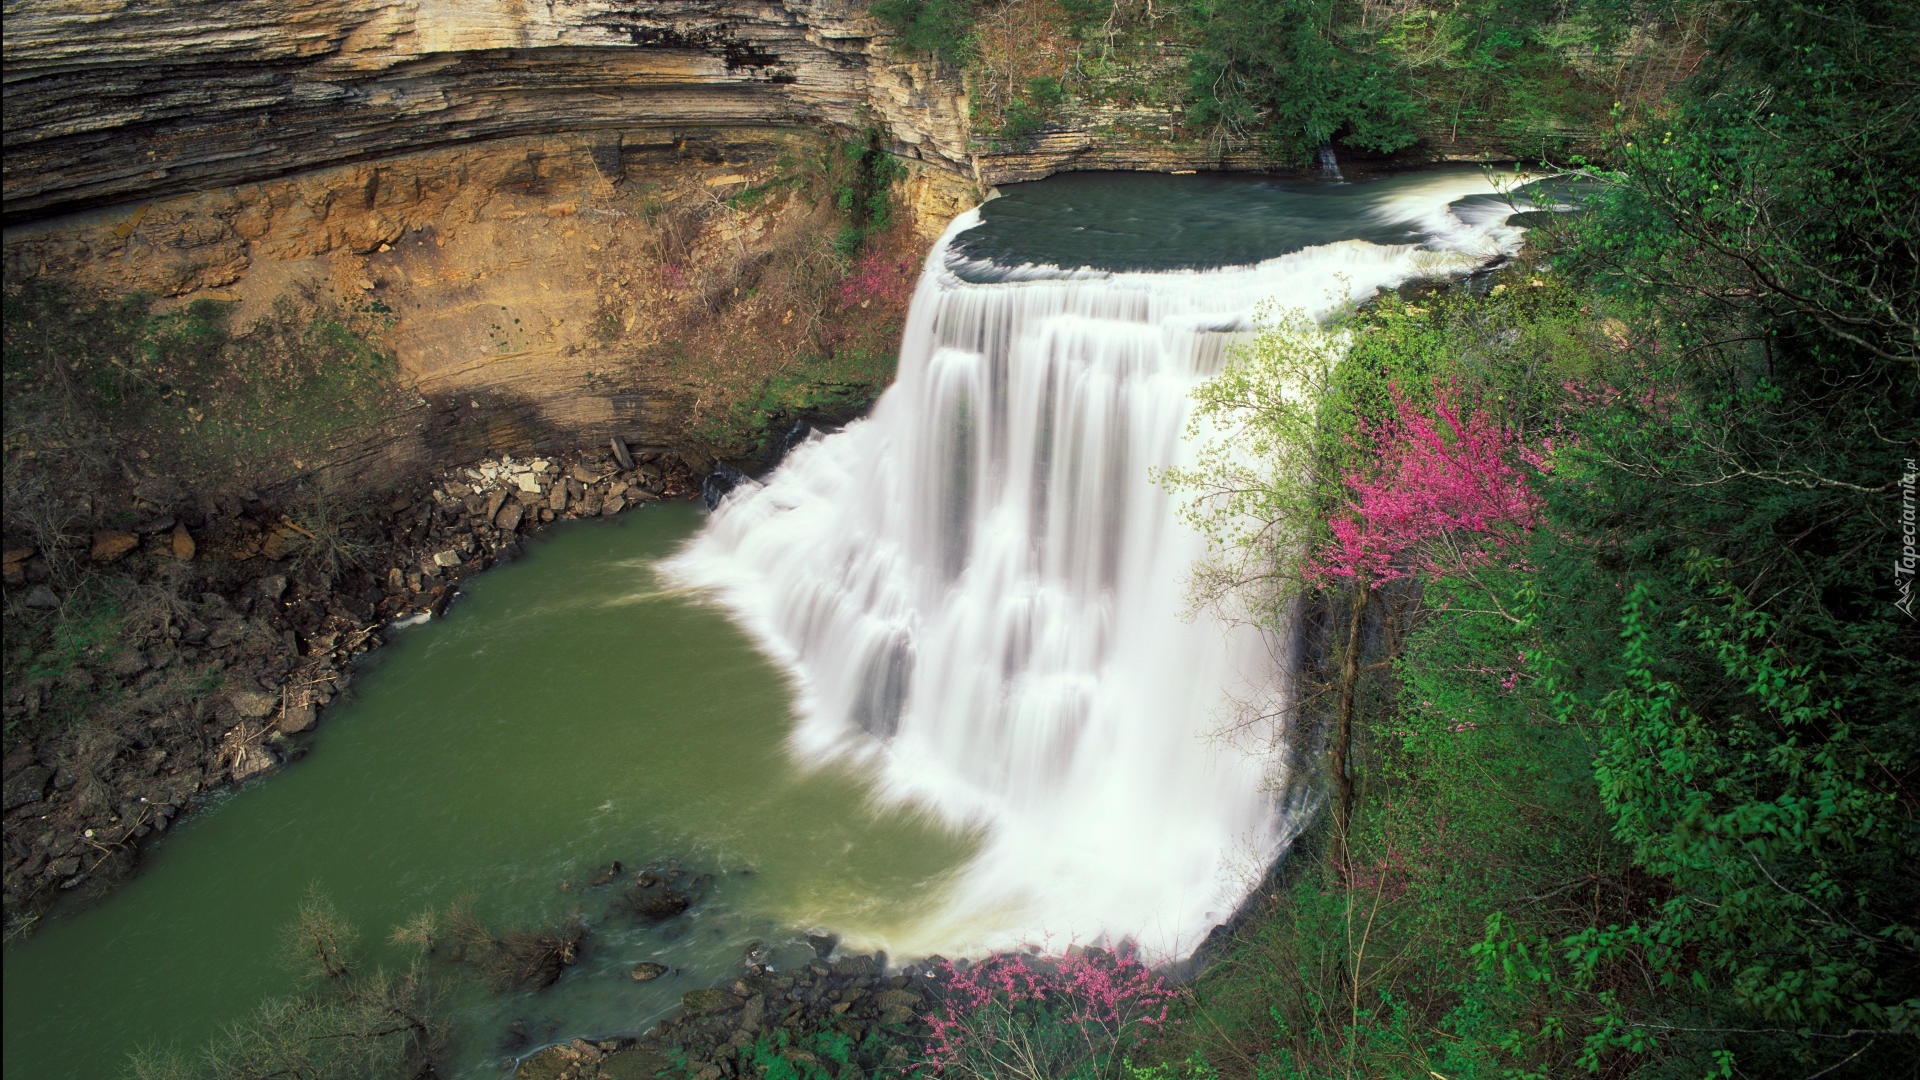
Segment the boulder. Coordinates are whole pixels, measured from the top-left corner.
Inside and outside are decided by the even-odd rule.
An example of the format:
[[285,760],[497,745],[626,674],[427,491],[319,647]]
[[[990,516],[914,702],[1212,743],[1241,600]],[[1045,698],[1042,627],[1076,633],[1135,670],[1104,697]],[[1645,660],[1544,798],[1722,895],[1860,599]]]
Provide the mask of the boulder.
[[612,1052],[600,1061],[599,1080],[652,1080],[663,1075],[674,1075],[676,1065],[671,1059],[656,1051],[640,1048]]
[[59,598],[49,587],[40,583],[32,588],[24,599],[24,604],[29,608],[37,610],[54,610],[60,606]]
[[276,709],[279,703],[278,695],[256,690],[240,689],[228,693],[228,701],[240,716],[250,719],[258,719],[266,717]]
[[184,525],[175,525],[171,535],[171,552],[174,557],[182,561],[190,561],[195,558],[197,551],[197,545],[191,534]]
[[454,548],[435,553],[432,557],[432,561],[435,566],[444,569],[458,566],[462,560],[459,553]]
[[629,903],[636,917],[646,922],[660,922],[678,915],[687,910],[692,904],[691,898],[663,884],[637,886],[629,895]]
[[308,537],[298,530],[289,525],[280,525],[262,539],[261,553],[270,559],[278,560],[287,557],[300,549],[307,542]]
[[0,559],[0,563],[4,563],[4,582],[9,585],[15,585],[23,583],[25,579],[25,566],[35,553],[35,549],[31,547],[12,547],[4,549],[4,555]]
[[682,1007],[687,1016],[703,1016],[744,1007],[745,1002],[730,992],[720,989],[707,988],[690,991],[682,996]]
[[278,764],[272,754],[258,745],[249,744],[242,747],[234,753],[230,771],[233,781],[238,783],[271,770]]
[[835,964],[835,968],[842,976],[866,976],[878,973],[882,966],[880,961],[874,956],[856,954],[846,957]]
[[94,562],[109,563],[124,557],[138,546],[140,540],[134,533],[117,530],[100,530],[93,534],[89,555]]
[[310,703],[298,706],[289,706],[276,724],[279,731],[289,735],[303,733],[313,728],[317,721],[317,710],[313,704]]
[[884,1024],[895,1025],[911,1022],[924,1006],[921,996],[906,990],[890,989],[874,994],[872,1004],[878,1011],[880,1021]]
[[518,530],[525,513],[525,508],[517,500],[503,506],[494,519],[494,524],[503,532],[512,533]]
[[630,972],[631,979],[636,982],[647,982],[652,981],[666,974],[669,970],[668,966],[655,962],[641,962],[634,965]]
[[571,1043],[547,1047],[530,1055],[521,1062],[514,1075],[519,1080],[574,1080],[594,1074],[590,1070],[601,1058],[600,1052],[583,1040],[575,1040]]
[[635,465],[627,444],[624,439],[616,435],[611,438],[610,446],[616,462],[622,471],[632,470]]
[[10,811],[20,806],[40,801],[52,777],[51,771],[34,763],[25,767],[6,778],[4,788],[4,810]]

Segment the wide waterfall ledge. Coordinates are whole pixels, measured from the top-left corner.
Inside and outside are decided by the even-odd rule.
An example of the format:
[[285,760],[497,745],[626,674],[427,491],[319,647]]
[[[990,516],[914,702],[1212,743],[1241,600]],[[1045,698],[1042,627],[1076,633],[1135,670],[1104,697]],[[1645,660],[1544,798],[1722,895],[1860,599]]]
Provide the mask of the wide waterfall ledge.
[[[958,217],[926,260],[903,335],[898,378],[866,419],[800,445],[764,482],[743,484],[718,505],[704,530],[664,567],[671,579],[707,590],[792,677],[798,714],[789,746],[804,764],[853,759],[874,770],[887,805],[973,833],[979,847],[927,910],[898,913],[883,925],[836,925],[850,940],[905,956],[1130,940],[1152,959],[1182,959],[1237,909],[1311,814],[1312,792],[1287,769],[1293,636],[1191,607],[1187,581],[1208,547],[1151,477],[1155,469],[1194,463],[1185,435],[1195,387],[1218,372],[1264,310],[1297,310],[1315,319],[1411,278],[1460,273],[1517,250],[1523,233],[1507,217],[1555,202],[1504,198],[1488,173],[1456,170],[1363,184],[1262,186],[1185,178],[1062,178],[1051,201],[1042,182]],[[1239,266],[1196,265],[1203,248],[1240,255],[1267,244]]]

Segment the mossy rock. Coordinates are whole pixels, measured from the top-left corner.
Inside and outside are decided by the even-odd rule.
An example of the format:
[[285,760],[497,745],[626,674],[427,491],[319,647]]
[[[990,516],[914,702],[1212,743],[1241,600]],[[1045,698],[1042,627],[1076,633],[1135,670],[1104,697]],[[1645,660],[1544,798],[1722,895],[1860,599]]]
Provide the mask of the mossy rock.
[[655,1051],[646,1049],[633,1049],[612,1053],[602,1060],[599,1067],[599,1077],[603,1080],[650,1080],[671,1073],[676,1067],[671,1059]]
[[719,989],[698,989],[687,992],[682,999],[682,1007],[687,1016],[701,1016],[744,1007],[744,1001],[727,991]]

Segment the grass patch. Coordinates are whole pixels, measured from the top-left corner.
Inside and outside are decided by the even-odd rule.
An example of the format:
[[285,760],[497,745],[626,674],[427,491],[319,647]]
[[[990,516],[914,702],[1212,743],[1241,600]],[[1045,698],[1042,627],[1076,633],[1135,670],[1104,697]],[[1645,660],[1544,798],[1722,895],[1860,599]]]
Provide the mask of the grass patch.
[[202,299],[177,310],[163,310],[147,295],[89,299],[58,283],[37,279],[6,287],[4,312],[6,436],[10,504],[31,492],[16,489],[14,472],[33,472],[31,463],[109,488],[117,477],[116,460],[135,459],[139,471],[202,489],[257,485],[312,467],[337,445],[367,431],[399,406],[394,359],[375,343],[392,316],[376,304],[357,311],[279,300],[270,314],[245,327],[232,326],[230,305]]

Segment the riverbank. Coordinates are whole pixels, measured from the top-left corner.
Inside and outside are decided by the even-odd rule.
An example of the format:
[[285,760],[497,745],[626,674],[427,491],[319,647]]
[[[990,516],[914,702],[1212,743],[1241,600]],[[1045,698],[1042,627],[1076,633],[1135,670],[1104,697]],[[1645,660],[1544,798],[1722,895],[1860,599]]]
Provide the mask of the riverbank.
[[[8,547],[5,566],[8,598],[22,620],[21,637],[44,636],[54,647],[23,664],[3,698],[9,743],[5,759],[5,903],[9,937],[26,932],[54,902],[97,897],[133,870],[141,847],[214,792],[264,776],[301,755],[330,703],[349,689],[356,659],[378,646],[394,621],[438,614],[456,597],[460,580],[517,556],[527,534],[553,521],[616,515],[628,507],[696,495],[697,473],[679,453],[659,446],[631,451],[623,445],[538,458],[495,458],[436,472],[381,494],[320,493],[270,501],[254,492],[184,501],[122,529],[95,530],[80,551]],[[80,564],[68,573],[55,573],[60,559]]]

